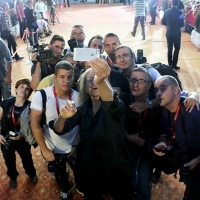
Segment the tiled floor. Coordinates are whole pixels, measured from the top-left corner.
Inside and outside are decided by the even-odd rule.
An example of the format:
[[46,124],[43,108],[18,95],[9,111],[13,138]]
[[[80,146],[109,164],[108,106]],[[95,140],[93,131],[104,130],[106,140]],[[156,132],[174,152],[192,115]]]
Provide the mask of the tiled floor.
[[[136,52],[139,49],[144,49],[144,54],[150,63],[161,62],[167,64],[165,30],[160,24],[159,18],[157,18],[156,25],[152,26],[146,23],[146,40],[143,42],[141,34],[139,25],[138,27],[138,31],[135,38],[132,37],[130,33],[133,27],[133,10],[132,5],[124,5],[119,3],[115,3],[112,5],[104,4],[102,7],[97,4],[81,3],[83,4],[71,4],[71,9],[63,8],[59,15],[60,24],[56,23],[52,28],[54,34],[60,34],[67,40],[69,39],[71,27],[75,24],[81,24],[85,27],[86,37],[86,44],[93,35],[99,34],[103,36],[110,32],[116,33],[121,40],[121,44],[128,45]],[[32,149],[35,166],[37,170],[38,182],[36,185],[32,185],[25,174],[21,164],[21,161],[18,157],[17,163],[20,174],[18,181],[18,188],[12,191],[8,186],[8,178],[6,175],[6,170],[2,156],[0,152],[0,180],[1,184],[0,189],[0,200],[58,200],[60,192],[54,180],[47,171],[45,163],[40,154],[39,148]],[[178,64],[181,68],[178,73],[185,90],[196,91],[200,94],[200,83],[199,79],[200,71],[200,51],[190,43],[190,35],[186,33],[182,33],[182,41]],[[152,200],[181,200],[185,186],[172,176],[162,175],[162,178],[158,185],[153,185]],[[13,87],[18,79],[26,77],[30,78],[30,71],[31,65],[27,63],[29,62],[28,55],[26,50],[26,43],[21,43],[17,38],[19,55],[25,57],[24,61],[14,62],[12,73]],[[78,193],[74,198],[76,200],[81,199]],[[51,37],[50,36],[44,39],[46,39],[45,43],[48,43]],[[148,15],[147,22],[150,21]]]

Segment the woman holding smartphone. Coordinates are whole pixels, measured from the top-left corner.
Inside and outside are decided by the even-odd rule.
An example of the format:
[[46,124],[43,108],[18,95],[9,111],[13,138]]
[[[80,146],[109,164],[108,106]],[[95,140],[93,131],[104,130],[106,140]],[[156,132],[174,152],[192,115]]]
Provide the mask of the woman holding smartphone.
[[36,170],[35,170],[32,158],[31,151],[30,152],[31,147],[25,140],[20,133],[20,123],[19,119],[22,112],[30,102],[28,99],[32,92],[32,90],[30,87],[30,79],[22,79],[16,82],[15,89],[16,97],[11,97],[2,101],[0,105],[0,123],[1,121],[0,128],[1,132],[0,133],[0,138],[1,148],[7,169],[7,174],[10,178],[10,184],[9,182],[11,188],[17,188],[17,178],[19,174],[16,168],[16,157],[15,152],[17,152],[21,158],[23,166],[27,175],[28,175],[32,184],[37,182]]

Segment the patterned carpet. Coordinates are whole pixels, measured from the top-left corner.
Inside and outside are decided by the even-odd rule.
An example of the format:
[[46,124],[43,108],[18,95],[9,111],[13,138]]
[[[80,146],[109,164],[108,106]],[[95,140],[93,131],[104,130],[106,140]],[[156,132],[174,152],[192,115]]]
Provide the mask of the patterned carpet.
[[[155,24],[157,25],[151,26],[146,22],[146,41],[141,40],[141,35],[140,26],[138,26],[138,31],[135,38],[132,37],[130,33],[132,31],[133,23],[133,10],[132,6],[115,3],[112,5],[105,4],[100,7],[95,4],[77,4],[79,3],[71,5],[71,9],[63,8],[59,15],[60,24],[56,23],[54,26],[50,25],[54,35],[55,34],[62,34],[67,41],[69,39],[71,27],[75,24],[81,24],[85,27],[86,35],[86,44],[93,35],[100,34],[103,36],[109,32],[115,32],[120,38],[122,44],[130,46],[136,52],[137,49],[144,49],[144,54],[150,63],[160,62],[167,63],[167,52],[164,28],[160,26],[160,21],[158,17]],[[0,200],[58,200],[60,195],[60,191],[55,182],[55,179],[51,176],[47,170],[46,164],[40,154],[39,148],[32,149],[32,154],[38,177],[38,183],[34,185],[30,183],[29,178],[25,173],[20,160],[17,155],[17,167],[20,174],[17,180],[19,186],[15,189],[9,189],[9,179],[6,174],[6,168],[2,157],[2,153],[0,151]],[[178,73],[185,90],[196,91],[200,94],[200,84],[199,79],[200,73],[199,69],[200,63],[200,51],[190,43],[190,35],[186,33],[182,33],[182,40],[178,66],[182,67]],[[153,186],[152,195],[152,200],[182,200],[184,188],[185,188],[184,184],[179,183],[178,179],[174,179],[173,175],[168,175],[162,174],[162,177],[159,183]],[[14,89],[14,85],[18,79],[26,77],[30,78],[30,69],[29,58],[26,51],[27,43],[21,43],[17,38],[19,56],[26,56],[23,61],[13,63],[12,78],[12,89]],[[76,200],[80,200],[83,198],[76,192],[73,199]],[[46,37],[44,43],[48,43],[51,37]],[[151,21],[150,20],[148,15],[147,22]]]

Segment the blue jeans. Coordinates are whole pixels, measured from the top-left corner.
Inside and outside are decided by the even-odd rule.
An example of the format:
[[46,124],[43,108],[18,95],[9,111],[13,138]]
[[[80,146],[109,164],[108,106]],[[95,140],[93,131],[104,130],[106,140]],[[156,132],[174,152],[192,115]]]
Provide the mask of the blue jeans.
[[149,164],[147,158],[139,155],[137,152],[134,152],[134,156],[132,152],[132,173],[133,177],[132,177],[134,192],[137,192],[136,196],[136,200],[151,200],[151,192],[152,186],[151,182],[152,168]]
[[0,80],[0,103],[2,100],[2,98],[5,99],[11,96],[11,85],[10,84],[6,84],[4,80]]
[[[37,43],[38,43],[38,33],[37,31],[36,33],[37,28],[28,27],[29,33],[30,31],[29,40],[31,46],[32,46]],[[32,34],[32,32],[36,32],[35,33]],[[33,40],[34,38],[34,42]]]

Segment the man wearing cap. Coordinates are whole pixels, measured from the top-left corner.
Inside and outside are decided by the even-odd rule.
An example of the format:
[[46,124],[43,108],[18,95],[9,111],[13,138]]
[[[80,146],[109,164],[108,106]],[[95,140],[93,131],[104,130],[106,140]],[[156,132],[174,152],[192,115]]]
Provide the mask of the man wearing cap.
[[[52,171],[52,160],[55,167],[55,175],[56,181],[61,190],[61,200],[69,200],[70,190],[70,185],[68,177],[68,173],[66,171],[66,162],[71,161],[75,162],[76,158],[74,154],[79,143],[78,126],[74,127],[72,130],[61,136],[56,135],[48,126],[42,129],[40,125],[42,114],[42,97],[40,92],[36,92],[33,97],[31,105],[31,127],[35,138],[41,150],[43,158],[48,162],[48,168],[51,173]],[[46,105],[46,115],[47,123],[52,120],[53,120],[59,116],[59,110],[62,106],[66,105],[67,99],[75,102],[76,106],[78,106],[78,92],[77,92],[71,88],[73,81],[73,67],[69,62],[65,61],[61,61],[56,64],[54,78],[56,85],[45,88],[44,90],[46,93],[47,98]]]

